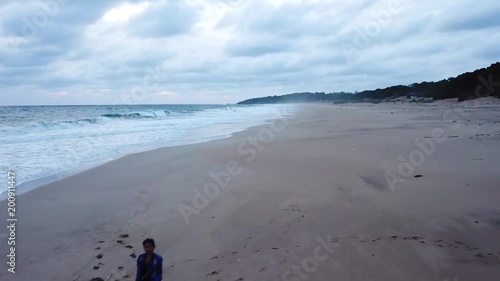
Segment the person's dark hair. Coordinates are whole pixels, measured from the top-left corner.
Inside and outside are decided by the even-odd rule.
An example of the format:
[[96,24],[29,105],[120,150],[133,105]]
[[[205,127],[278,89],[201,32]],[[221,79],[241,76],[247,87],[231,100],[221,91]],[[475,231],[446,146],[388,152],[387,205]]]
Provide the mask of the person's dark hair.
[[147,239],[143,241],[143,246],[145,246],[146,244],[150,244],[154,247],[153,248],[155,247],[155,243],[154,239],[150,238]]

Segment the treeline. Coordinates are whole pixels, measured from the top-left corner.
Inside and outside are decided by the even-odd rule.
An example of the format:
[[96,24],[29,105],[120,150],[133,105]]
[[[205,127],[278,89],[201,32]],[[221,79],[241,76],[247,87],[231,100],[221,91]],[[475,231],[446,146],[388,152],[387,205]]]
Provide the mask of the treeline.
[[278,96],[270,96],[250,99],[237,103],[240,104],[259,104],[282,103],[324,102],[380,102],[402,97],[431,98],[434,100],[453,98],[459,98],[460,101],[487,96],[493,96],[500,97],[500,61],[489,67],[462,74],[454,78],[451,78],[436,82],[425,82],[408,85],[404,85],[394,86],[386,88],[353,93],[343,92],[335,92],[331,93],[317,92],[313,93],[309,92],[296,93]]

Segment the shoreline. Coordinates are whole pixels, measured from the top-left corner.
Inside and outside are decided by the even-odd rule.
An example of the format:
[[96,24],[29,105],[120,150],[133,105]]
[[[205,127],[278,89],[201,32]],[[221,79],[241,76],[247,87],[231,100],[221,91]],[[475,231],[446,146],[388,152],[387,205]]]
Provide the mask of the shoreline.
[[[137,154],[154,151],[159,149],[182,146],[205,143],[218,140],[232,137],[233,134],[248,130],[254,127],[263,126],[273,121],[275,119],[265,119],[267,120],[262,120],[255,124],[256,121],[248,121],[245,125],[237,127],[232,127],[227,133],[227,128],[216,135],[207,136],[202,139],[185,141],[174,141],[167,145],[166,144],[159,146],[145,146],[141,148],[135,148],[125,153],[116,155],[107,159],[104,159],[87,163],[83,163],[78,167],[60,171],[56,173],[39,178],[20,183],[16,187],[18,197],[19,196],[31,191],[51,184],[57,181],[68,178],[86,171],[94,169],[111,162],[117,161],[127,156]],[[218,126],[225,125],[217,123],[191,129],[186,135],[195,135],[201,131],[206,131]],[[5,192],[0,194],[0,202],[7,200],[7,193]],[[291,113],[281,112],[281,114],[295,114]]]
[[[243,126],[230,133],[226,133],[202,140],[187,142],[174,142],[169,145],[164,145],[157,147],[151,147],[137,148],[127,153],[117,155],[110,158],[83,164],[78,167],[66,170],[21,183],[17,187],[18,196],[23,194],[50,184],[54,182],[86,171],[120,159],[126,156],[136,154],[152,151],[164,148],[204,143],[232,137],[234,133],[242,132],[250,129],[254,127],[262,126],[272,121],[273,119],[264,120],[264,124]],[[378,104],[366,103],[315,103],[293,104],[298,106],[305,105],[345,106],[362,107],[391,105],[402,106],[422,106],[426,107],[441,106],[448,106],[467,107],[468,104],[477,102],[477,105],[489,108],[496,108],[500,106],[500,100],[490,97],[480,98],[459,103],[456,98],[444,100],[435,101],[431,103],[421,103],[399,102],[387,102]],[[193,129],[190,134],[199,130],[216,126],[221,124],[215,124]],[[8,195],[5,192],[0,195],[0,202],[5,201]]]
[[[500,194],[500,179],[496,170],[500,162],[500,113],[495,110],[470,109],[468,119],[458,120],[462,127],[454,129],[455,121],[444,122],[442,117],[450,107],[429,108],[401,106],[341,106],[301,105],[295,118],[254,127],[233,134],[228,138],[190,145],[162,148],[130,155],[28,192],[19,197],[18,272],[13,278],[0,267],[0,280],[23,281],[36,276],[42,279],[85,281],[95,277],[107,278],[111,274],[123,281],[135,273],[135,255],[141,254],[141,241],[151,236],[157,241],[157,253],[164,257],[164,278],[171,280],[292,280],[307,275],[309,280],[335,279],[342,280],[438,280],[469,279],[494,280],[499,273],[499,258],[500,210],[496,199]],[[406,158],[418,147],[414,140],[425,141],[435,129],[442,129],[445,136],[457,136],[435,146],[435,151],[393,190],[388,187],[385,176],[386,171],[397,171],[400,154]],[[61,270],[49,270],[57,265]],[[6,204],[0,201],[0,210]],[[6,217],[2,211],[0,221]]]

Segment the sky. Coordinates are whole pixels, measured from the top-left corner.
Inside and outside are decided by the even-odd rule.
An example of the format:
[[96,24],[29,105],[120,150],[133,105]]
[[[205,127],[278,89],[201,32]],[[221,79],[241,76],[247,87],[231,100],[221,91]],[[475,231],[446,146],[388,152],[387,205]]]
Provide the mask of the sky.
[[132,1],[72,0],[6,1],[0,2],[0,105],[125,104],[219,104],[234,103],[248,98],[308,91],[319,92],[359,91],[426,81],[436,81],[487,66],[500,60],[500,2],[496,0],[431,0],[329,0],[168,0]]

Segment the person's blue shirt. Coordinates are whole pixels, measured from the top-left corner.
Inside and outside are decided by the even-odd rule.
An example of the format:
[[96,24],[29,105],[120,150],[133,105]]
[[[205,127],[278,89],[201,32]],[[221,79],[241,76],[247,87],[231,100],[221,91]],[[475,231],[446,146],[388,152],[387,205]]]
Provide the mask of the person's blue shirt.
[[137,270],[136,281],[162,281],[163,262],[163,258],[159,255],[155,254],[150,262],[146,264],[145,261],[146,254],[143,254],[138,257],[137,262]]

